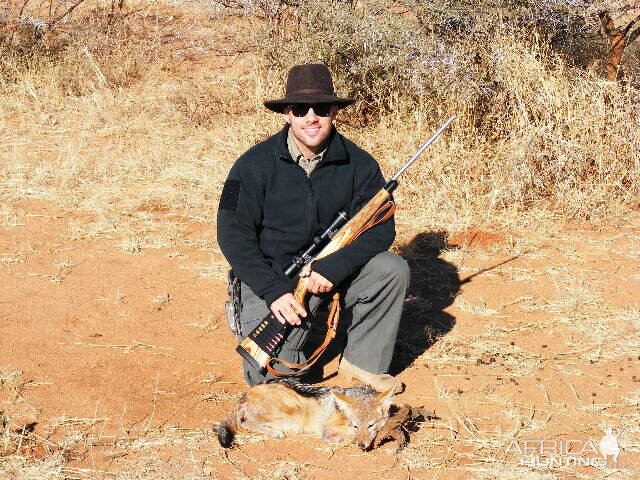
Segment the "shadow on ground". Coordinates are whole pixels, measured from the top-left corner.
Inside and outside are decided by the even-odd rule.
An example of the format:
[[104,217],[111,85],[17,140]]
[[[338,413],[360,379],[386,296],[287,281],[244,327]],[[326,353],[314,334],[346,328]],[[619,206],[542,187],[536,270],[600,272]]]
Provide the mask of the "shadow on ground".
[[[396,375],[408,367],[442,336],[451,330],[455,323],[454,317],[442,311],[454,301],[461,284],[456,267],[439,258],[441,252],[446,248],[457,248],[446,243],[447,232],[425,232],[417,235],[408,243],[398,248],[397,252],[408,262],[411,272],[411,283],[408,290],[393,359],[389,373]],[[337,338],[331,343],[319,362],[318,368],[304,380],[312,382],[332,378],[336,372],[324,372],[328,377],[322,375],[322,368],[342,353],[346,340],[346,331],[350,324],[350,312],[342,311]],[[326,332],[326,324],[322,321],[313,323],[310,339],[305,346],[305,353],[309,356],[322,341]],[[320,311],[318,315],[323,316],[327,313]]]
[[461,286],[461,282],[456,267],[440,258],[441,251],[448,248],[455,248],[446,244],[447,232],[424,232],[417,235],[408,243],[398,248],[398,253],[408,262],[411,272],[411,283],[408,290],[393,358],[389,373],[395,375],[406,369],[441,337],[450,331],[455,324],[455,318],[444,311],[454,300]]

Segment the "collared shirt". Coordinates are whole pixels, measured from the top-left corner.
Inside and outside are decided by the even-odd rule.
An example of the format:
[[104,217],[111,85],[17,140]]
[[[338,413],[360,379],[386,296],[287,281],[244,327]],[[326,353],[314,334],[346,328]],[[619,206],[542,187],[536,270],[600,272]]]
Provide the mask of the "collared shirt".
[[296,143],[292,133],[291,128],[289,128],[287,140],[287,146],[290,154],[293,160],[304,169],[308,177],[316,166],[322,159],[326,151],[326,148],[310,159],[307,159],[300,151]]

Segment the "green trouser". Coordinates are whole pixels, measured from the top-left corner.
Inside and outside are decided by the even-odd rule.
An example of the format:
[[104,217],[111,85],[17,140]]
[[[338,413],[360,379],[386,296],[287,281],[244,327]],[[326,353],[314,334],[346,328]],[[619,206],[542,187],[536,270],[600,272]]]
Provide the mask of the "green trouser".
[[[370,260],[353,279],[340,286],[343,310],[341,314],[340,323],[346,334],[346,342],[342,356],[352,364],[374,374],[386,373],[391,363],[406,291],[409,283],[409,269],[407,263],[399,256],[389,252],[382,252]],[[240,338],[245,338],[269,312],[269,308],[263,300],[256,296],[246,284],[241,283]],[[288,336],[277,358],[294,363],[302,363],[310,353],[305,344],[312,328],[327,329],[322,318],[315,320],[321,324],[311,326],[311,321],[303,321],[302,326],[294,328]],[[245,378],[249,385],[254,385],[275,376],[269,373],[263,375],[244,360],[243,370]],[[323,298],[312,296],[309,303],[309,308],[313,313],[323,302]],[[279,363],[276,368],[283,372],[291,371]]]

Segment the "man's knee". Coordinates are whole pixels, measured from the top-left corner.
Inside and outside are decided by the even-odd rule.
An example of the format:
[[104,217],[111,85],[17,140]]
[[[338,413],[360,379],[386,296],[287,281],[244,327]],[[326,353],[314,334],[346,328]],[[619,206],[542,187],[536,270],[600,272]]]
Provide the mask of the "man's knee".
[[408,285],[410,277],[410,270],[406,261],[398,255],[390,252],[381,252],[371,259],[367,266],[382,277],[391,277],[395,280],[404,283]]

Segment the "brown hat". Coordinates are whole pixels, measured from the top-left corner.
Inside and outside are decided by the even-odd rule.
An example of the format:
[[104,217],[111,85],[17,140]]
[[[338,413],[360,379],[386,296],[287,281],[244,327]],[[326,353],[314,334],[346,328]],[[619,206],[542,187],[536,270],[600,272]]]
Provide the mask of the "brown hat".
[[274,100],[264,102],[264,105],[271,110],[278,113],[283,113],[285,108],[289,105],[300,103],[329,103],[341,108],[345,107],[353,103],[355,99],[337,97],[334,90],[331,75],[328,68],[322,64],[306,64],[292,67],[288,74],[285,98]]

